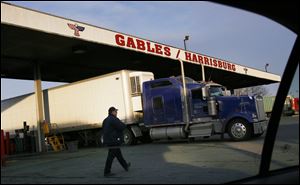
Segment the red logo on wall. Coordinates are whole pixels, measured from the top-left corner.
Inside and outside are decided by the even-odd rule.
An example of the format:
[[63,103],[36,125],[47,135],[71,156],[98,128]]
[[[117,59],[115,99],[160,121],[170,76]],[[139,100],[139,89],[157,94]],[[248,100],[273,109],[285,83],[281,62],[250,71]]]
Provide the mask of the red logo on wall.
[[78,24],[73,24],[67,23],[70,29],[74,30],[74,35],[79,37],[80,36],[79,31],[84,31],[85,28],[81,26],[76,25]]

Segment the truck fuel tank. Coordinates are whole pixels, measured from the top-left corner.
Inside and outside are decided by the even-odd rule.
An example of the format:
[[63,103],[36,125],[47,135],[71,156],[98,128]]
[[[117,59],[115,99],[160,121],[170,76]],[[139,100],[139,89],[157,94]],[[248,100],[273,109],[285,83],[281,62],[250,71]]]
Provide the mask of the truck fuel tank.
[[177,127],[171,126],[167,126],[169,127],[165,127],[151,128],[150,133],[151,139],[164,139],[173,138],[171,139],[180,138],[186,138],[186,133],[184,131],[184,126],[175,126]]
[[207,100],[208,106],[208,112],[210,116],[216,116],[217,114],[217,106],[216,97],[212,96],[210,98],[209,96]]

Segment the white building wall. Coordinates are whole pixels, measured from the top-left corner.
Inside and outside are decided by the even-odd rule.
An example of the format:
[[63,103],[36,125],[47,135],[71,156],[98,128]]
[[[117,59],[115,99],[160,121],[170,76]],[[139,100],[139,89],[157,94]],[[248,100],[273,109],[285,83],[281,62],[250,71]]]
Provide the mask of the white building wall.
[[23,122],[26,121],[27,125],[29,125],[32,130],[34,125],[35,129],[37,125],[36,110],[36,106],[35,99],[33,94],[26,94],[28,95],[19,96],[15,98],[10,99],[3,101],[1,101],[1,129],[2,129],[6,132],[15,133],[13,132],[17,129],[23,129]]

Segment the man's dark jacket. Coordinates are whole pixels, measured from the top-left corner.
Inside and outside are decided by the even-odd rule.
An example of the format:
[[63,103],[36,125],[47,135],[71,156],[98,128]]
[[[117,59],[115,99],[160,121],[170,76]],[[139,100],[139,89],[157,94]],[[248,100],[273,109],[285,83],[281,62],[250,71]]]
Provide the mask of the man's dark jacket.
[[116,117],[115,116],[110,114],[107,118],[104,119],[103,124],[103,140],[105,146],[120,146],[124,141],[123,131],[126,127],[127,126]]

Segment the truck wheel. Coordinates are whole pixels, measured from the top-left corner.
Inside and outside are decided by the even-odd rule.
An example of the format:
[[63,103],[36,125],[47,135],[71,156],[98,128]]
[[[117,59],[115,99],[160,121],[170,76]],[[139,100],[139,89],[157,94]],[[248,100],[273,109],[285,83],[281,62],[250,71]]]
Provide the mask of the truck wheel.
[[98,147],[102,147],[103,145],[103,135],[101,131],[99,131],[98,133],[97,131],[96,138],[96,144]]
[[124,136],[124,144],[127,145],[132,145],[136,144],[137,140],[136,142],[136,139],[133,134],[130,130],[126,128],[123,132]]
[[228,126],[228,133],[231,138],[236,141],[239,141],[249,139],[251,135],[251,128],[247,122],[248,121],[246,121],[242,119],[235,119],[231,121]]

